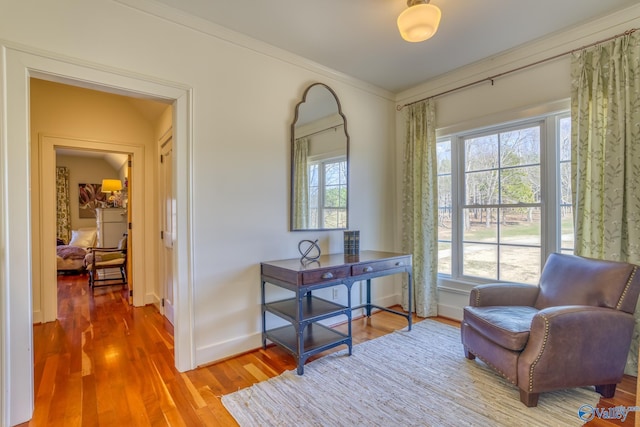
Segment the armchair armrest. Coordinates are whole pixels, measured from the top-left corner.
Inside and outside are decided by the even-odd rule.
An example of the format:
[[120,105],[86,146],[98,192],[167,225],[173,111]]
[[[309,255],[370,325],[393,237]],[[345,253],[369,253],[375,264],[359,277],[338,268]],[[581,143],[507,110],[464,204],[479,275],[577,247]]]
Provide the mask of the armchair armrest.
[[470,300],[469,305],[477,307],[484,306],[534,306],[539,290],[538,286],[525,284],[511,283],[495,283],[475,286],[470,293]]
[[538,391],[589,385],[605,385],[618,383],[623,375],[635,323],[633,315],[617,310],[603,307],[583,306],[557,306],[541,310],[533,317],[529,340],[518,361],[518,386],[522,389],[534,393]]

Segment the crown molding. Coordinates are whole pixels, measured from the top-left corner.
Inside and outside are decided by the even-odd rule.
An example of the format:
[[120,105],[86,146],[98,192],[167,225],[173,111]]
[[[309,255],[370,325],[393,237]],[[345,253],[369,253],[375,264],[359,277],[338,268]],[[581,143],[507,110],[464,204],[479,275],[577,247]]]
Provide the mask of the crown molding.
[[282,49],[198,17],[153,0],[112,0],[115,2],[143,13],[186,27],[203,34],[278,60],[341,82],[353,87],[391,101],[395,101],[395,94],[379,87],[363,81]]

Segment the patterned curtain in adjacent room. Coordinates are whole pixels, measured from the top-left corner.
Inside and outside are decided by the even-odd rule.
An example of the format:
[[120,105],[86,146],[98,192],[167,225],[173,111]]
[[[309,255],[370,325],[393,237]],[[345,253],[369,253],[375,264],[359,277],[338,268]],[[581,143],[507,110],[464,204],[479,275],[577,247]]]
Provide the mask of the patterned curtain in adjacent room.
[[[413,255],[413,283],[416,316],[425,317],[437,316],[437,263],[438,257],[437,224],[438,213],[436,140],[435,125],[435,109],[433,100],[427,100],[408,106],[406,123],[406,138],[404,154],[403,203],[402,221],[403,225],[402,245],[403,250]],[[413,307],[407,307],[408,297],[407,293],[408,287],[405,279],[403,286],[403,309],[413,312]]]
[[[636,32],[619,37],[613,40],[573,54],[571,71],[572,83],[572,185],[575,220],[575,254],[584,256],[640,264],[640,33]],[[636,311],[636,330],[625,372],[636,376],[638,359],[638,332],[640,328],[640,306]]]
[[294,140],[294,151],[293,155],[294,165],[294,180],[293,184],[294,188],[293,203],[293,229],[306,229],[309,225],[309,204],[308,202],[309,188],[308,157],[309,143],[309,139],[305,137]]
[[67,243],[69,243],[71,226],[70,201],[69,188],[69,170],[65,167],[56,167],[56,191],[57,213],[57,237]]

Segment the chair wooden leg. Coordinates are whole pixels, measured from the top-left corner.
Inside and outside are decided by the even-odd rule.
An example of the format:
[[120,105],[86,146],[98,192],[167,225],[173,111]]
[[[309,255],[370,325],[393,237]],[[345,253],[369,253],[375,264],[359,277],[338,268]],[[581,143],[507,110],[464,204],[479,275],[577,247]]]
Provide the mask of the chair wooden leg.
[[528,407],[536,407],[538,403],[539,393],[531,393],[524,390],[520,389],[520,401]]
[[472,353],[469,350],[465,345],[464,348],[465,357],[470,360],[474,360],[476,356]]
[[596,385],[595,388],[596,392],[600,393],[603,397],[607,398],[611,398],[614,397],[617,384],[607,384],[603,385]]

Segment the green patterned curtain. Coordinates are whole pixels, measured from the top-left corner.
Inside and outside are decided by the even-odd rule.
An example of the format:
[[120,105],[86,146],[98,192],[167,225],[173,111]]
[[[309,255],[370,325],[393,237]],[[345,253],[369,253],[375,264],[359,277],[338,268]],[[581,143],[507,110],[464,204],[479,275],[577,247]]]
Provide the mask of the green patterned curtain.
[[308,197],[309,190],[308,161],[309,139],[305,137],[295,140],[293,157],[294,165],[294,180],[293,184],[294,188],[293,197],[293,225],[294,229],[308,229],[309,212]]
[[402,238],[403,250],[413,255],[413,293],[414,307],[408,307],[408,287],[405,279],[403,285],[403,309],[410,311],[415,307],[416,314],[421,317],[437,316],[437,262],[438,258],[437,231],[437,168],[435,122],[435,109],[433,100],[427,100],[408,106],[406,123],[406,138],[404,154],[403,203],[403,227]]
[[69,186],[69,170],[65,167],[56,167],[56,190],[57,212],[57,237],[68,243],[70,239],[71,223],[70,205]]
[[[640,264],[640,34],[633,33],[573,54],[571,70],[572,86],[572,185],[575,217],[575,254],[584,256]],[[640,308],[636,312],[636,329],[625,372],[636,376],[638,357],[638,337]]]

